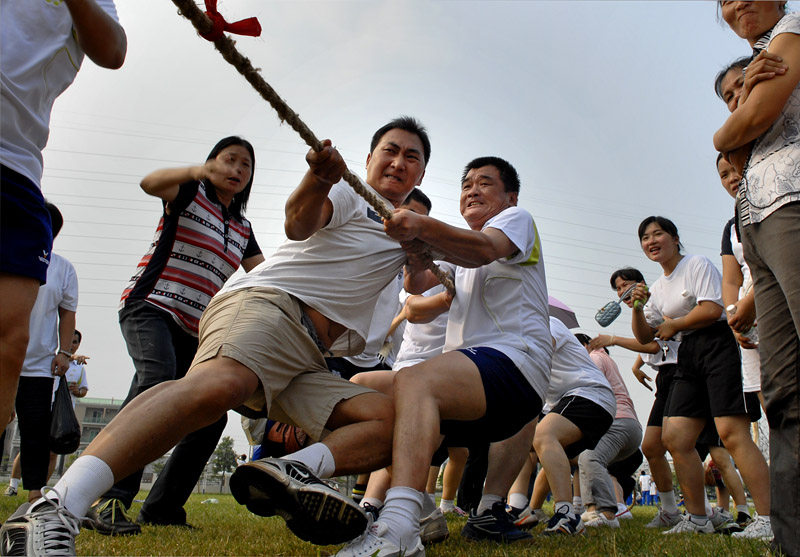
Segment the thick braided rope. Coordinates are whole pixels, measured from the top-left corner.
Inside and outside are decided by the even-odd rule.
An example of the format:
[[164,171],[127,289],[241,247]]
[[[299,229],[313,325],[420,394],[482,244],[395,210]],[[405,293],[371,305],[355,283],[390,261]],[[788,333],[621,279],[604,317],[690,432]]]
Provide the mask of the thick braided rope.
[[[314,133],[263,78],[253,66],[248,58],[244,56],[236,49],[234,41],[224,34],[221,38],[213,41],[215,47],[227,62],[234,66],[237,70],[272,107],[277,113],[280,120],[287,123],[296,131],[309,147],[317,151],[322,149],[321,143]],[[379,198],[367,189],[357,175],[346,169],[343,178],[354,190],[372,206],[381,217],[388,220],[392,218],[392,213]],[[190,20],[199,33],[206,34],[212,29],[213,25],[211,21],[195,4],[193,0],[172,0],[179,10],[180,14]],[[454,284],[447,274],[432,261],[428,267],[437,278],[449,291],[454,292]]]

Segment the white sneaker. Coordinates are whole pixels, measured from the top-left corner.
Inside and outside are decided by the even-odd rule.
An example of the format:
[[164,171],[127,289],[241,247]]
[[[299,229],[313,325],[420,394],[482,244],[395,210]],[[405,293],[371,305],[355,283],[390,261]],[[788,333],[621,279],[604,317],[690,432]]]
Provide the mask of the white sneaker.
[[535,509],[533,510],[528,506],[517,519],[513,522],[516,527],[522,530],[530,529],[540,524],[547,524],[550,518],[541,508]]
[[629,508],[625,505],[620,503],[618,506],[616,518],[620,520],[629,520],[634,518]]
[[616,516],[609,520],[602,512],[595,512],[595,516],[590,519],[585,521],[585,526],[590,527],[599,527],[620,528],[620,524]]
[[587,522],[595,519],[599,513],[598,511],[594,510],[584,512],[581,516],[581,520],[585,522]]
[[665,511],[661,507],[652,521],[645,525],[645,528],[655,528],[672,527],[678,525],[682,520],[684,516],[679,513],[672,514]]
[[10,484],[6,489],[4,493],[5,496],[16,496],[18,493],[18,489],[12,486]]
[[734,522],[733,517],[730,512],[719,507],[712,507],[712,514],[708,517],[714,527],[717,530],[729,524]]
[[699,525],[692,521],[690,515],[686,514],[679,523],[669,530],[662,533],[666,535],[685,533],[714,533],[714,527],[709,519],[703,525]]
[[55,499],[43,498],[30,505],[24,504],[0,527],[0,550],[4,556],[25,555],[29,556],[58,555],[76,555],[74,540],[80,529],[80,521],[59,503],[60,495],[53,489],[46,486],[42,490],[43,494],[51,490],[56,495]]
[[343,547],[336,555],[342,557],[424,557],[425,550],[419,537],[416,538],[415,547],[403,550],[395,544],[384,537],[388,530],[388,525],[380,522],[375,522],[360,536]]
[[732,537],[738,538],[753,539],[772,540],[774,536],[769,519],[761,516],[757,516],[743,531],[734,533],[733,532]]

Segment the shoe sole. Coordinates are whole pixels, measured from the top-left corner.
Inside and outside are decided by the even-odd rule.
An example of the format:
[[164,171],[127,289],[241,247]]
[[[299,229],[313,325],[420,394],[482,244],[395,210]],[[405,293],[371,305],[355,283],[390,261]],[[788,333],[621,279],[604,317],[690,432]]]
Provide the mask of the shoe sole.
[[449,529],[445,528],[434,531],[430,533],[424,532],[420,532],[420,538],[423,546],[431,545],[443,542],[448,539],[449,535]]
[[465,526],[461,532],[461,536],[468,541],[473,542],[477,542],[490,541],[501,544],[508,544],[522,542],[533,542],[533,536],[529,534],[525,536],[520,536],[512,539],[506,538],[499,534],[492,534],[479,530]]
[[257,515],[266,517],[278,515],[285,520],[288,528],[300,539],[318,545],[331,545],[344,543],[355,538],[367,529],[367,519],[359,507],[348,498],[334,492],[327,493],[308,486],[299,487],[291,480],[273,468],[252,464],[239,467],[230,478],[230,489],[237,502],[246,506],[249,511]]
[[99,526],[93,519],[86,517],[81,520],[81,527],[85,529],[94,531],[102,535],[109,536],[124,536],[137,535],[141,533],[141,527],[137,524],[133,524],[132,527],[121,528],[109,527],[106,525]]

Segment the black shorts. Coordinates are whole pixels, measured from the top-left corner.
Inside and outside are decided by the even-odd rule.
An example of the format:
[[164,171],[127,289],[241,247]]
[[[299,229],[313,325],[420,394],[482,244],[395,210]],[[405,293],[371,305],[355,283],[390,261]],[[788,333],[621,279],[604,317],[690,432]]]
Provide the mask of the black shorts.
[[451,446],[469,446],[478,441],[497,442],[511,437],[536,418],[543,407],[543,402],[531,385],[508,357],[500,351],[486,347],[478,347],[458,351],[472,359],[480,373],[486,400],[486,413],[480,418],[472,421],[442,420],[440,426],[441,433],[446,436]]
[[647,422],[647,426],[662,427],[664,414],[666,410],[666,406],[671,386],[678,368],[677,364],[664,364],[659,367],[655,380],[656,388],[655,399]]
[[667,405],[667,416],[707,418],[747,414],[747,406],[742,386],[741,363],[738,346],[729,326],[723,321],[719,321],[712,325],[696,331],[684,338],[679,348],[678,359],[678,371],[672,385]]
[[582,439],[564,448],[568,458],[573,459],[585,450],[594,449],[599,441],[612,425],[614,417],[599,405],[585,398],[578,396],[569,396],[561,399],[549,413],[560,414],[578,427],[583,434]]
[[46,280],[53,240],[51,219],[39,187],[29,179],[4,165],[0,165],[0,254],[0,272],[34,278],[44,285]]

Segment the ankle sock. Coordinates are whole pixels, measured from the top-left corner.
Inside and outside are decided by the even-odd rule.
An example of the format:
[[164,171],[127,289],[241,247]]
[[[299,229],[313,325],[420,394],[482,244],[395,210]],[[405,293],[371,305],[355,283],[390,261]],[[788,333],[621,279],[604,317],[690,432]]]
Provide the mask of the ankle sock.
[[330,478],[335,471],[335,463],[333,455],[329,448],[323,443],[319,442],[313,444],[287,456],[282,458],[287,460],[291,460],[301,462],[309,468],[311,472],[320,478]]
[[[83,517],[97,498],[103,494],[114,485],[114,475],[110,468],[104,461],[92,455],[86,455],[78,458],[67,470],[63,476],[54,487],[60,498],[61,504],[77,517]],[[46,498],[54,498],[55,494],[51,491],[47,491]]]
[[560,513],[565,514],[571,518],[575,518],[575,513],[573,505],[569,502],[565,501],[557,501],[554,505],[554,511]]
[[488,494],[484,494],[481,499],[477,508],[476,513],[477,515],[481,515],[485,511],[491,509],[493,505],[497,502],[502,502],[502,497],[498,495]]
[[9,482],[10,487],[15,488],[13,489],[18,489],[21,481],[21,479],[17,478],[11,478]]
[[508,500],[508,504],[514,508],[523,509],[528,505],[528,499],[526,495],[522,493],[510,493]]
[[664,511],[670,514],[676,514],[679,512],[678,509],[674,491],[670,490],[671,491],[661,492],[659,490],[659,495],[661,502],[661,506]]
[[416,540],[419,535],[419,524],[421,516],[424,494],[412,488],[404,486],[399,486],[387,490],[385,505],[382,510],[378,522],[385,524],[389,527],[385,537],[403,550],[414,549]]

